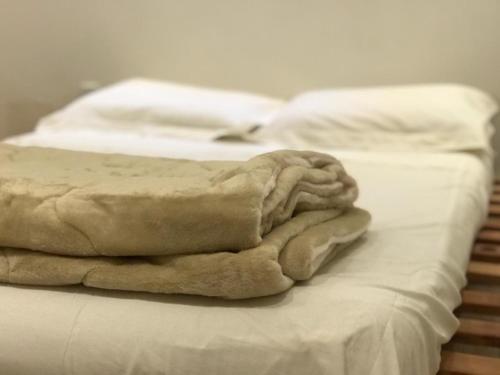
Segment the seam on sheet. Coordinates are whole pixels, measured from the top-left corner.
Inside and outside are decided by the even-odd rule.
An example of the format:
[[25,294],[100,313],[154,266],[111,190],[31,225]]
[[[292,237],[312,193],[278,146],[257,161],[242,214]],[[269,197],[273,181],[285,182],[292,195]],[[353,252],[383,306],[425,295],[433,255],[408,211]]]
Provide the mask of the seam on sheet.
[[62,362],[62,367],[64,374],[70,375],[69,374],[74,374],[72,366],[69,366],[69,372],[66,366],[66,360],[69,348],[71,344],[73,337],[74,332],[78,322],[78,320],[81,314],[84,309],[88,304],[88,299],[79,309],[74,318],[73,321],[70,333],[69,333],[63,353]]
[[367,375],[371,375],[377,362],[382,350],[385,337],[387,333],[387,329],[393,318],[396,311],[395,306],[397,302],[400,299],[401,295],[397,294],[391,306],[392,311],[384,327],[383,332],[380,339],[380,346],[373,362]]

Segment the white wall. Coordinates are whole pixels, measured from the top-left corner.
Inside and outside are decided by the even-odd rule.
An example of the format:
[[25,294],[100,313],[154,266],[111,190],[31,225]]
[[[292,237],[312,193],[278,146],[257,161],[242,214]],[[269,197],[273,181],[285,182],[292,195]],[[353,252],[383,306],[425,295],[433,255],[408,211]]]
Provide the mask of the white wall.
[[60,106],[78,94],[80,81],[94,79],[106,83],[130,76],[147,76],[222,87],[245,89],[286,96],[311,87],[384,84],[441,81],[455,81],[478,86],[500,97],[500,0],[252,0],[181,0],[0,0],[0,136],[26,131],[32,128],[37,118]]

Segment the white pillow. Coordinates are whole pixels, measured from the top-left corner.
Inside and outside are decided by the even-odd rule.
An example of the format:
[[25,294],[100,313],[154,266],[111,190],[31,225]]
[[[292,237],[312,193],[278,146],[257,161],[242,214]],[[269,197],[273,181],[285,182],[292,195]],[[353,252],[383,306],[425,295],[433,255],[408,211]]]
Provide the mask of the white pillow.
[[490,121],[498,109],[497,104],[489,95],[477,89],[459,85],[443,84],[354,89],[325,90],[307,92],[297,96],[277,115],[269,126],[260,132],[259,137],[269,138],[289,147],[300,148],[318,147],[397,151],[447,151],[490,150],[490,141],[493,131]]
[[77,128],[84,129],[115,129],[130,130],[151,133],[164,133],[178,135],[188,135],[213,137],[228,132],[244,132],[257,126],[265,124],[285,102],[281,100],[240,92],[202,88],[166,82],[141,79],[134,79],[118,83],[86,95],[76,100],[61,110],[41,120],[38,128],[65,129]]

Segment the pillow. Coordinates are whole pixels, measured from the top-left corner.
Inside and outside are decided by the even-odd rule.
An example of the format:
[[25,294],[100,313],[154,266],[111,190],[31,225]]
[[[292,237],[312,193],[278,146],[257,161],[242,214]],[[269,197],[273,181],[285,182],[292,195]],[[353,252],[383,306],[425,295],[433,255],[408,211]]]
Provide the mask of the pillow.
[[473,88],[459,85],[443,84],[354,89],[327,90],[306,92],[294,98],[274,119],[270,125],[259,133],[259,137],[278,141],[288,147],[303,148],[318,147],[394,151],[449,151],[490,150],[490,141],[493,131],[490,121],[499,108],[493,99],[485,93]]
[[89,94],[71,103],[61,110],[43,119],[39,124],[39,129],[50,128],[68,129],[77,128],[119,129],[153,133],[163,133],[212,137],[227,132],[244,132],[268,122],[272,115],[283,105],[283,101],[262,96],[239,92],[202,88],[166,82],[138,79],[133,79],[110,86]]

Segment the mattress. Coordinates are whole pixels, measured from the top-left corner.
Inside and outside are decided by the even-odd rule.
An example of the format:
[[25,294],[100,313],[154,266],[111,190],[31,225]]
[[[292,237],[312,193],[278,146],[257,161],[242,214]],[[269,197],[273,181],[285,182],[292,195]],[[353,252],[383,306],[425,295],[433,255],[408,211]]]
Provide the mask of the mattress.
[[[180,374],[274,374],[311,374],[416,375],[435,374],[439,366],[441,345],[450,339],[459,324],[451,312],[460,302],[460,290],[465,284],[465,274],[471,245],[476,231],[485,218],[491,180],[489,160],[466,154],[438,154],[382,153],[330,150],[359,182],[361,194],[358,204],[372,212],[373,223],[365,237],[320,270],[316,277],[281,295],[239,302],[197,297],[102,291],[80,287],[43,288],[0,285],[0,368],[2,375],[47,374]],[[11,139],[11,143],[86,150],[199,159],[245,159],[278,146],[151,138],[139,134],[65,133],[51,135],[35,133]]]

